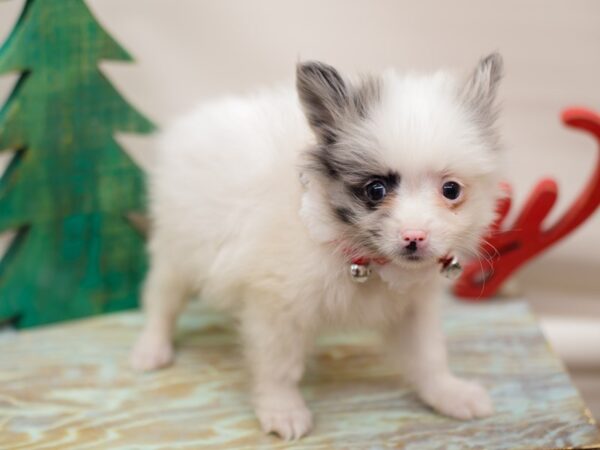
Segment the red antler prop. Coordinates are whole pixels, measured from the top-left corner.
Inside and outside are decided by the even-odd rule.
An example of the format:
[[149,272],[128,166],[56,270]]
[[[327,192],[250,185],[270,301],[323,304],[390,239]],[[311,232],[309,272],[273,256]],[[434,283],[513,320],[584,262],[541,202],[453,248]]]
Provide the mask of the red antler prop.
[[[511,206],[510,194],[498,203],[498,220],[493,224],[482,248],[486,245],[495,247],[497,253],[487,262],[472,261],[467,264],[462,275],[453,288],[457,296],[473,299],[482,299],[494,295],[506,279],[523,264],[558,241],[571,232],[589,217],[600,204],[600,158],[598,158],[594,172],[584,189],[577,199],[558,221],[546,230],[542,230],[542,223],[554,205],[557,198],[558,187],[553,179],[543,179],[537,184],[511,228],[502,230],[502,226]],[[583,130],[595,136],[600,149],[600,116],[586,109],[567,109],[562,114],[562,121],[568,126]]]

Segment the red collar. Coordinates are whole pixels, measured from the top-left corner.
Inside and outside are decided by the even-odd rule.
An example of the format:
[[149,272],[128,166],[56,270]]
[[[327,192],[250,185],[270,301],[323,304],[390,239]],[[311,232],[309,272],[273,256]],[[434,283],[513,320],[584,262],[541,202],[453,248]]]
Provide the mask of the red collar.
[[[382,256],[372,256],[360,255],[356,250],[347,247],[343,249],[343,253],[350,258],[350,262],[353,264],[362,265],[366,266],[373,262],[379,265],[386,265],[391,261],[387,258]],[[451,263],[454,258],[450,255],[446,255],[446,256],[439,258],[438,262],[442,265],[443,269]]]
[[372,262],[373,262],[379,265],[384,265],[390,262],[390,260],[384,257],[373,257],[359,256],[357,257],[352,257],[351,259],[351,263],[353,264],[364,265],[368,265]]
[[345,256],[349,258],[352,264],[363,265],[368,265],[373,262],[379,265],[384,265],[390,262],[388,258],[381,256],[368,256],[363,254],[361,255],[357,250],[350,247],[343,247],[343,252]]
[[[355,282],[363,283],[368,280],[371,272],[369,268],[371,262],[384,266],[391,261],[388,258],[379,256],[372,256],[360,255],[357,250],[350,247],[342,247],[342,251],[347,258],[350,259],[350,274]],[[456,257],[449,254],[437,260],[441,266],[440,273],[449,279],[456,280],[462,274],[462,268]]]

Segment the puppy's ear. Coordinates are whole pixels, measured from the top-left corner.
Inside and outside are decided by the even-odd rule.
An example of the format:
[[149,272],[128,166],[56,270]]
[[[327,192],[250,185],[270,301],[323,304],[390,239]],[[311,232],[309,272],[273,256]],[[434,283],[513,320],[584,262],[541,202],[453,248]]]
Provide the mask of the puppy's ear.
[[300,101],[310,125],[320,142],[330,144],[336,142],[336,128],[349,104],[350,89],[346,82],[336,69],[326,64],[315,61],[298,63],[296,73],[296,85]]
[[497,88],[503,75],[503,63],[502,56],[498,53],[493,53],[483,58],[482,58],[472,74],[467,80],[461,92],[461,97],[465,103],[477,113],[482,121],[493,122],[496,116],[495,101]]

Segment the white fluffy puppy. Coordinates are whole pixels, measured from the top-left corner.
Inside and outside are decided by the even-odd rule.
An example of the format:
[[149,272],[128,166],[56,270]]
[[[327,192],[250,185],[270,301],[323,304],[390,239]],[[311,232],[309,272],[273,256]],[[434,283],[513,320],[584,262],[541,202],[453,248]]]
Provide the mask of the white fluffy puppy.
[[[464,420],[492,414],[491,400],[481,385],[455,377],[450,371],[436,304],[440,283],[440,261],[449,256],[462,257],[477,250],[479,239],[493,219],[498,190],[499,149],[494,124],[496,116],[495,96],[502,69],[501,56],[495,53],[481,60],[472,74],[464,79],[443,71],[428,76],[404,75],[391,71],[379,75],[348,80],[332,67],[316,61],[297,65],[296,89],[268,90],[246,98],[229,98],[204,105],[174,124],[162,138],[157,163],[150,175],[150,206],[152,225],[149,247],[151,264],[142,299],[148,319],[130,358],[135,369],[150,370],[168,365],[173,359],[172,333],[188,296],[198,294],[202,300],[237,317],[246,357],[252,374],[255,411],[264,430],[290,440],[309,433],[313,420],[298,388],[312,340],[320,330],[336,327],[372,327],[382,332],[395,360],[403,364],[405,376],[426,404],[443,414]],[[369,280],[359,284],[350,274],[350,264],[357,261],[373,270]]]

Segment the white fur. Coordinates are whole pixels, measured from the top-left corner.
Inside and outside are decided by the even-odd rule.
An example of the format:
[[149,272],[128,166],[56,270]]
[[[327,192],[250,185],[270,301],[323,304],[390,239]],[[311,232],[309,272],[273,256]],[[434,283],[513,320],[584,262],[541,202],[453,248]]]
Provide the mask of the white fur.
[[[425,402],[442,413],[462,419],[486,416],[492,412],[491,401],[481,386],[455,378],[449,371],[436,305],[440,275],[435,259],[411,265],[398,261],[374,267],[375,273],[366,284],[353,283],[348,273],[348,261],[336,240],[344,233],[326,208],[326,186],[300,171],[304,150],[315,142],[293,89],[263,91],[246,98],[229,98],[204,105],[174,124],[162,137],[157,162],[150,175],[150,199],[152,230],[149,246],[151,267],[144,293],[147,323],[132,353],[132,366],[146,371],[168,365],[174,356],[171,341],[175,321],[190,293],[198,293],[202,300],[237,317],[253,381],[256,412],[265,432],[276,432],[286,439],[299,438],[310,430],[313,420],[297,388],[314,335],[326,327],[370,326],[385,333],[393,359],[404,363],[405,374]],[[444,73],[426,77],[402,77],[389,71],[383,78],[382,101],[374,110],[364,133],[377,139],[380,160],[402,171],[402,187],[386,229],[391,247],[400,227],[429,227],[434,255],[472,249],[492,217],[497,184],[495,151],[488,149],[467,119],[465,109],[456,102],[457,80]],[[447,175],[456,176],[469,187],[462,212],[452,212],[437,196],[440,179]]]

